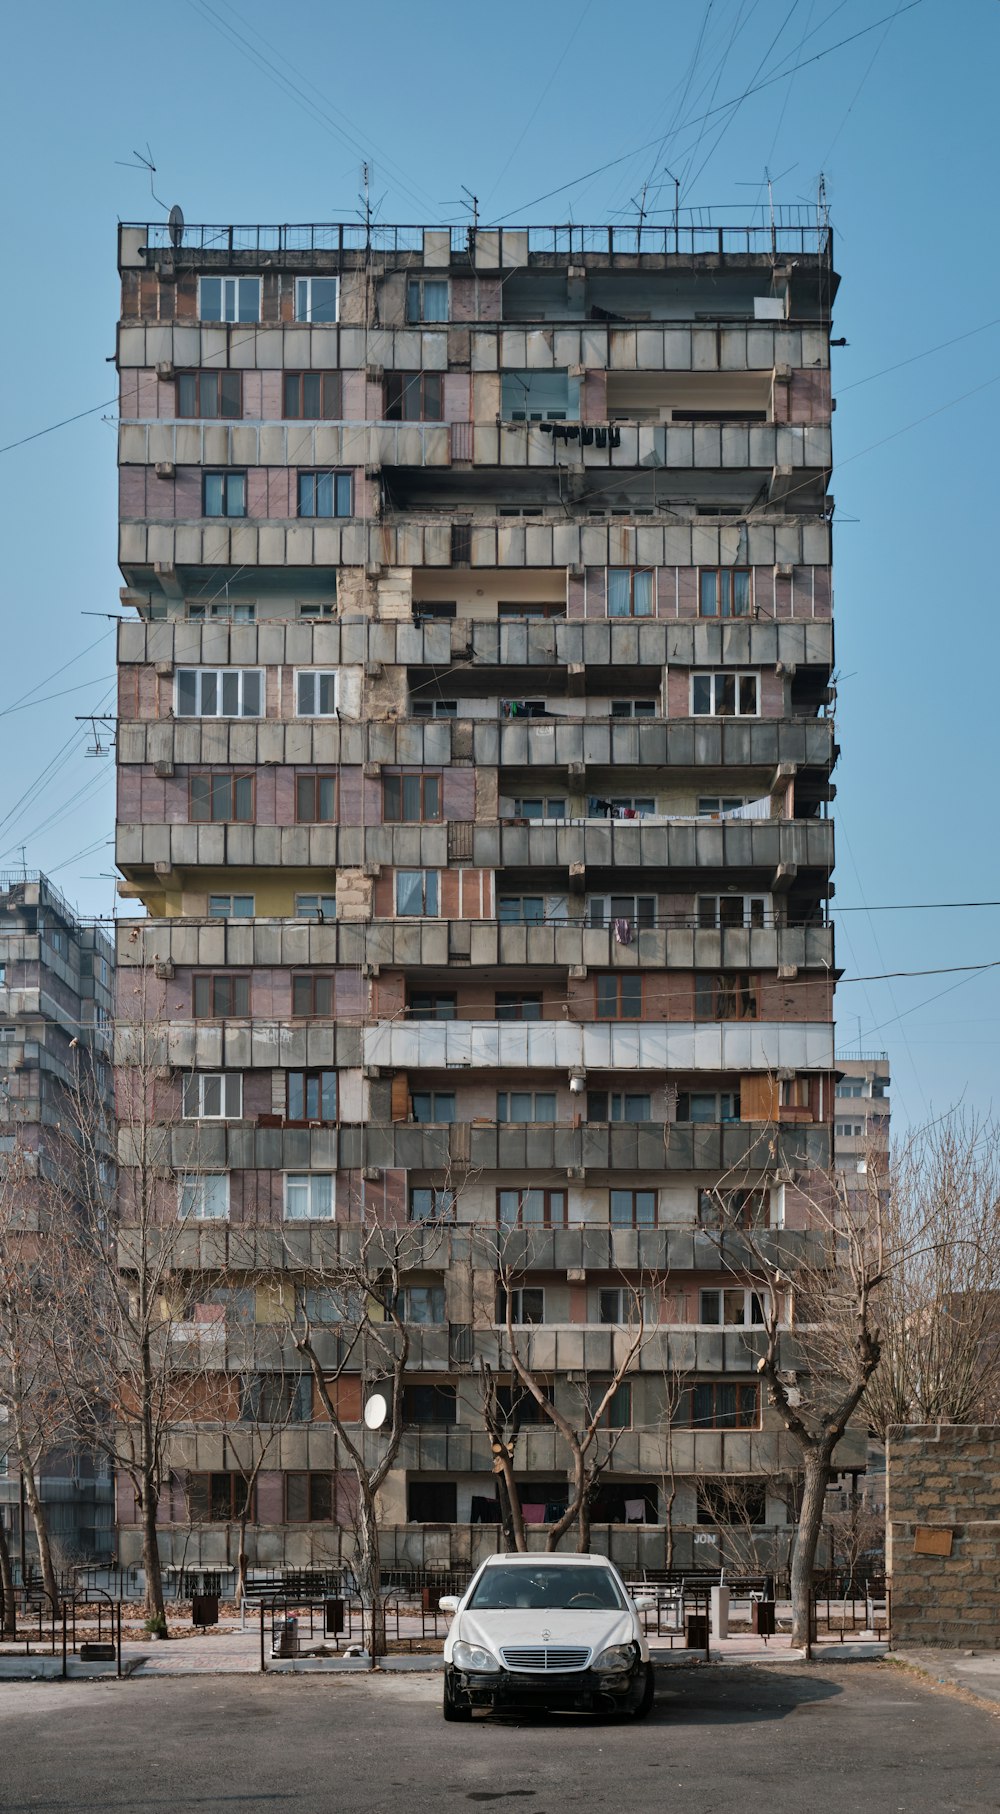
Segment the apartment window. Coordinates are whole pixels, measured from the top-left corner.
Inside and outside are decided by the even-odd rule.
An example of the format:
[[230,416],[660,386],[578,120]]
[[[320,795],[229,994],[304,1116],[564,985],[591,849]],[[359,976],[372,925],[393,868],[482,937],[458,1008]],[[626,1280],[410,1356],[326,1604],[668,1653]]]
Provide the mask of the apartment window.
[[253,918],[255,914],[255,896],[246,894],[210,894],[209,899],[209,917],[220,919],[237,919]]
[[701,1289],[699,1296],[699,1323],[710,1326],[739,1327],[763,1326],[764,1321],[763,1305],[759,1294],[750,1288],[736,1287]]
[[512,1287],[508,1292],[502,1285],[497,1291],[496,1320],[499,1325],[507,1322],[508,1303],[510,1311],[510,1320],[513,1325],[542,1324],[545,1319],[544,1289],[540,1287]]
[[297,601],[297,617],[301,620],[325,620],[332,619],[335,614],[335,604],[332,600],[318,601]]
[[701,1226],[717,1228],[721,1224],[742,1229],[767,1228],[770,1220],[770,1194],[768,1189],[741,1189],[701,1189],[698,1194],[698,1221]]
[[541,896],[505,896],[500,898],[497,904],[497,915],[499,923],[532,924],[542,925],[546,919],[545,898]]
[[547,601],[536,602],[518,601],[502,601],[498,603],[498,622],[527,622],[565,619],[566,615],[565,601]]
[[741,1383],[713,1380],[693,1384],[682,1392],[675,1419],[677,1427],[697,1429],[755,1429],[760,1427],[760,1390],[758,1382]]
[[385,421],[441,422],[443,415],[443,374],[436,372],[387,372],[385,376]]
[[[600,1419],[600,1428],[612,1430],[625,1430],[631,1428],[632,1420],[632,1390],[631,1381],[622,1379],[614,1390]],[[599,1382],[594,1382],[591,1387],[591,1400],[599,1403],[606,1387]]]
[[203,476],[203,505],[202,514],[207,518],[242,518],[246,516],[246,473],[239,471],[206,471]]
[[456,1098],[454,1092],[434,1091],[419,1091],[410,1093],[413,1117],[418,1124],[452,1124],[456,1118]]
[[655,813],[656,809],[655,796],[627,796],[597,797],[591,796],[588,801],[587,817],[628,818]]
[[310,1422],[312,1406],[312,1374],[289,1376],[281,1374],[260,1374],[241,1381],[239,1415],[240,1421],[280,1424]]
[[499,1124],[516,1123],[521,1124],[544,1123],[554,1123],[556,1119],[556,1092],[515,1090],[497,1092],[496,1120]]
[[627,1327],[637,1325],[641,1314],[644,1326],[658,1321],[658,1311],[654,1294],[643,1291],[637,1293],[626,1286],[600,1287],[597,1294],[597,1317],[600,1324],[608,1326]]
[[759,716],[759,676],[756,672],[723,671],[694,673],[691,677],[691,715],[730,716]]
[[212,772],[192,774],[189,779],[189,818],[192,823],[212,822],[219,823],[252,823],[254,816],[254,778],[252,774],[222,774]]
[[263,716],[263,670],[216,669],[177,669],[175,689],[174,714],[178,717],[206,717],[253,718]]
[[653,571],[629,568],[608,568],[607,573],[607,614],[609,618],[649,617],[653,615]]
[[726,814],[736,812],[747,805],[747,796],[699,796],[697,806],[697,816],[703,818],[716,819]]
[[600,1123],[621,1122],[637,1124],[649,1122],[651,1117],[651,1096],[647,1093],[636,1093],[617,1091],[587,1091],[587,1120]]
[[185,1485],[188,1515],[192,1524],[207,1522],[214,1523],[230,1522],[239,1518],[247,1509],[251,1499],[250,1489],[244,1475],[234,1472],[198,1473],[187,1473]]
[[321,324],[332,324],[338,321],[339,278],[335,276],[308,276],[295,278],[295,320],[300,323]]
[[200,1174],[180,1174],[178,1178],[178,1212],[181,1219],[210,1220],[227,1218],[229,1211],[229,1173],[204,1173]]
[[196,371],[178,374],[176,381],[176,413],[179,418],[198,419],[239,418],[242,414],[242,374],[238,371]]
[[337,778],[335,774],[301,773],[296,776],[296,822],[302,824],[334,823],[337,818]]
[[256,603],[248,601],[219,601],[207,604],[188,602],[185,607],[186,618],[190,621],[223,621],[235,623],[251,623],[256,621]]
[[334,922],[336,918],[336,894],[318,893],[295,894],[295,918],[322,923]]
[[417,1285],[404,1287],[399,1294],[396,1309],[401,1321],[408,1324],[439,1325],[447,1322],[444,1285]]
[[730,1475],[720,1480],[705,1479],[697,1485],[697,1525],[715,1527],[733,1525],[744,1531],[753,1526],[765,1526],[767,1522],[767,1483],[755,1478]]
[[624,700],[611,700],[610,705],[610,716],[614,719],[653,719],[657,716],[658,702],[654,699],[626,699]]
[[186,1119],[239,1119],[242,1113],[242,1075],[237,1072],[195,1073],[185,1076],[183,1083],[183,1112]]
[[300,1173],[286,1173],[284,1181],[284,1214],[286,1220],[330,1220],[334,1218],[334,1181],[332,1173],[304,1172]]
[[847,1138],[863,1136],[864,1131],[864,1123],[860,1121],[836,1121],[834,1129],[836,1136]]
[[411,1187],[409,1194],[409,1221],[414,1222],[435,1221],[454,1218],[456,1199],[456,1193],[452,1189],[435,1186]]
[[810,1105],[810,1080],[806,1075],[780,1079],[779,1084],[779,1107],[791,1109],[808,1109]]
[[338,670],[296,670],[296,716],[301,717],[336,717],[338,710],[339,678]]
[[452,566],[467,565],[471,564],[472,542],[472,523],[453,523],[451,527],[451,562]]
[[383,781],[383,823],[401,823],[432,821],[441,819],[441,802],[442,786],[440,774],[417,770],[385,775]]
[[538,994],[526,995],[521,993],[495,992],[495,1018],[501,1022],[539,1021],[542,1019],[542,996]]
[[647,928],[655,927],[657,898],[650,895],[634,895],[624,896],[603,895],[587,897],[587,916],[589,927],[602,928],[610,926],[616,921],[625,921],[630,927]]
[[335,979],[333,975],[307,971],[292,975],[292,1012],[294,1017],[311,1018],[332,1018],[334,1013]]
[[712,1125],[732,1123],[740,1120],[740,1092],[693,1091],[682,1091],[678,1093],[676,1120],[682,1123]]
[[286,372],[283,377],[283,414],[285,419],[319,420],[338,419],[342,417],[342,385],[340,371]]
[[637,1189],[611,1189],[609,1209],[611,1225],[637,1228],[652,1227],[656,1225],[657,1198],[655,1190]]
[[455,719],[458,713],[458,700],[435,699],[411,700],[411,715],[416,718],[427,719]]
[[294,1122],[315,1122],[325,1124],[335,1123],[337,1118],[337,1071],[324,1070],[290,1071],[286,1074],[286,1110],[288,1120]]
[[437,916],[439,909],[439,873],[435,870],[396,870],[395,875],[395,910],[398,917],[422,917]]
[[753,928],[763,928],[767,922],[770,899],[764,895],[727,894],[721,895],[699,895],[696,900],[698,929]]
[[215,972],[195,976],[193,984],[193,1013],[195,1018],[248,1017],[250,1010],[250,977],[246,974],[227,972]]
[[424,1384],[405,1386],[403,1390],[403,1415],[405,1423],[416,1425],[454,1425],[457,1420],[457,1400],[456,1387],[452,1384]]
[[699,612],[702,617],[720,617],[725,618],[749,615],[751,603],[751,575],[749,569],[733,568],[701,569],[699,579]]
[[835,1093],[837,1098],[852,1099],[860,1099],[864,1097],[864,1084],[859,1080],[844,1080],[837,1084]]
[[565,817],[566,802],[564,797],[529,797],[521,796],[513,799],[513,812],[515,818],[531,821],[554,820],[562,821]]
[[284,1475],[285,1493],[285,1522],[290,1523],[317,1523],[332,1521],[334,1514],[333,1478],[329,1473],[317,1472],[289,1472]]
[[261,284],[260,277],[202,276],[199,280],[199,316],[202,320],[217,322],[256,322],[260,320]]
[[436,601],[414,600],[412,609],[414,622],[419,625],[430,623],[455,621],[457,614],[456,602],[450,601]]
[[406,321],[411,324],[445,322],[449,317],[449,288],[447,279],[410,279],[407,285],[406,304]]
[[596,1018],[600,1020],[629,1020],[640,1019],[642,1015],[642,976],[638,973],[613,973],[608,975],[600,975],[596,978],[595,991]]
[[564,1189],[523,1188],[497,1190],[497,1218],[500,1227],[564,1227],[567,1221],[567,1193]]
[[529,370],[505,370],[501,375],[501,415],[505,421],[559,422],[579,416],[579,379],[570,380],[567,370]]
[[423,992],[411,992],[409,999],[409,1017],[416,1020],[429,1020],[449,1021],[457,1019],[457,996],[453,993]]
[[711,975],[699,972],[695,977],[695,1019],[721,1021],[756,1020],[758,1016],[757,981],[751,974],[741,973]]
[[353,483],[351,473],[320,471],[300,471],[297,478],[297,514],[299,518],[346,518],[352,516]]

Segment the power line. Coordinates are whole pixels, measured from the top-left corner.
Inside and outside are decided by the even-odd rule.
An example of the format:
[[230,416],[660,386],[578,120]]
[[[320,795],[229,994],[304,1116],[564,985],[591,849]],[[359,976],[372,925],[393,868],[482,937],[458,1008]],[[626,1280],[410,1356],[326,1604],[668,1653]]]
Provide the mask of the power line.
[[61,420],[33,433],[0,447],[0,454],[13,450],[62,427],[109,407],[118,401],[117,395],[99,404],[70,417]]
[[863,912],[867,913],[930,910],[970,909],[1000,907],[1000,900],[986,900],[982,901],[961,901],[910,903],[902,903],[874,906],[857,905],[847,906],[837,906],[833,911],[837,913]]

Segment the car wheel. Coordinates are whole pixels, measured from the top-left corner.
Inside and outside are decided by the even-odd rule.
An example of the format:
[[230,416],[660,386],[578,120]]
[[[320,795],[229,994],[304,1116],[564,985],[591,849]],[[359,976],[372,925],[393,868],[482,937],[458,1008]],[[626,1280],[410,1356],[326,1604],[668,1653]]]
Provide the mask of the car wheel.
[[446,1672],[444,1682],[442,1711],[444,1720],[448,1722],[470,1722],[472,1715],[471,1707],[457,1704],[453,1698],[450,1673]]
[[653,1665],[649,1662],[646,1669],[646,1673],[642,1696],[633,1713],[633,1719],[645,1719],[653,1709],[655,1695],[655,1674]]

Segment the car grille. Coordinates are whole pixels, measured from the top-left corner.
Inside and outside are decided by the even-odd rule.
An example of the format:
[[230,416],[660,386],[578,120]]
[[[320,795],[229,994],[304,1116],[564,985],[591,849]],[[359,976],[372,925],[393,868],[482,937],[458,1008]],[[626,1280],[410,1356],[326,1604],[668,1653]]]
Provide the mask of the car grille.
[[534,1672],[583,1670],[587,1665],[591,1654],[590,1648],[578,1647],[523,1647],[502,1649],[500,1655],[506,1667],[511,1671]]

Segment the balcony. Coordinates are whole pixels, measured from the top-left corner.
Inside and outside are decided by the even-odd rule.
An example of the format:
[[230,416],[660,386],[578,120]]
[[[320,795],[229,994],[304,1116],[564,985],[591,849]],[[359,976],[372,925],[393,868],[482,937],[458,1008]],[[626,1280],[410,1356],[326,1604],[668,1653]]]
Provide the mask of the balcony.
[[480,1069],[595,1071],[706,1071],[741,1074],[753,1071],[830,1071],[833,1067],[833,1026],[825,1022],[645,1023],[586,1024],[565,1022],[507,1023],[477,1021],[405,1023],[380,1022],[362,1029],[363,1063],[397,1070]]

